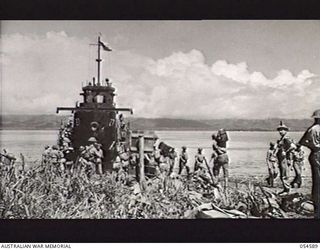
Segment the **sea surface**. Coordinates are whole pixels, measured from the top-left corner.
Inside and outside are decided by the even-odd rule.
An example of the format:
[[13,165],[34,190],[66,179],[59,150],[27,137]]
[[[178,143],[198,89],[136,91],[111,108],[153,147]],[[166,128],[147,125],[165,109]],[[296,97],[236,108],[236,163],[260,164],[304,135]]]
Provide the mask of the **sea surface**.
[[[255,176],[267,175],[267,169],[265,161],[266,154],[270,141],[275,142],[279,137],[278,132],[228,132],[229,136],[228,148],[229,156],[231,160],[230,165],[230,175]],[[0,149],[5,149],[9,152],[18,156],[22,153],[28,163],[40,160],[45,145],[51,145],[56,144],[57,140],[58,131],[54,130],[0,130]],[[155,131],[160,140],[171,146],[176,148],[179,153],[182,146],[186,146],[190,157],[189,164],[193,167],[194,157],[198,147],[202,147],[207,158],[209,160],[212,152],[211,147],[211,139],[212,131]],[[305,169],[302,176],[309,177],[311,174],[310,167],[307,158],[309,151],[305,149],[306,154],[305,158]],[[290,132],[289,134],[294,140],[298,141],[302,137],[302,132]],[[293,170],[290,174],[293,175]]]

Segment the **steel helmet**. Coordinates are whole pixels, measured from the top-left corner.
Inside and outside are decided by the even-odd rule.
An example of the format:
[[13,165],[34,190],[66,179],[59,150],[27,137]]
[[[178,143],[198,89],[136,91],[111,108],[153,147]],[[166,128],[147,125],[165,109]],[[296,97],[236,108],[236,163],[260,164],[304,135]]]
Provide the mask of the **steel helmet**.
[[97,142],[96,138],[94,137],[90,137],[88,140],[88,142],[94,142],[92,143]]
[[313,118],[320,118],[320,109],[316,110],[315,110],[312,115]]
[[290,129],[282,122],[284,121],[280,121],[280,123],[278,127],[277,128],[278,132],[280,130],[284,130],[288,131]]

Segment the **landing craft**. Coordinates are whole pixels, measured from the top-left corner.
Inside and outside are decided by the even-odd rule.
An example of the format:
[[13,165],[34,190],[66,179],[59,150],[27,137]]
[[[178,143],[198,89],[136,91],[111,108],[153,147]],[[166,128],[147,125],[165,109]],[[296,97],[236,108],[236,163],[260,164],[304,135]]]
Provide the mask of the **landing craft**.
[[145,152],[149,152],[153,150],[153,146],[157,138],[156,134],[142,131],[132,131],[130,127],[130,123],[124,120],[123,112],[128,112],[133,115],[133,108],[118,108],[114,99],[115,95],[115,89],[108,78],[101,82],[100,76],[101,64],[102,60],[100,55],[101,49],[108,52],[113,51],[101,41],[99,35],[97,43],[92,45],[96,45],[98,49],[97,68],[97,82],[95,78],[85,86],[82,89],[83,102],[79,103],[74,107],[57,107],[56,112],[65,111],[71,111],[73,115],[67,124],[61,126],[59,133],[60,135],[58,145],[62,147],[65,142],[60,138],[67,138],[69,146],[73,149],[66,156],[70,160],[75,161],[79,155],[79,150],[81,146],[87,146],[89,137],[95,137],[100,144],[102,144],[102,149],[104,153],[103,162],[103,171],[111,171],[114,162],[120,148],[125,149],[129,148],[130,152],[136,152],[138,149],[138,137],[144,135],[144,148]]

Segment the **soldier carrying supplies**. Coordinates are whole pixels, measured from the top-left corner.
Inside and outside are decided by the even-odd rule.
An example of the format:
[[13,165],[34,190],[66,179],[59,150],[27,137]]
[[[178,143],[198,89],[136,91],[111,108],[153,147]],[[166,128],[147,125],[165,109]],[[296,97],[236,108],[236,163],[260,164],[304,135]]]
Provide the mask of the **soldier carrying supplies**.
[[228,182],[229,172],[228,170],[229,166],[229,159],[226,148],[227,134],[223,134],[225,136],[223,140],[219,139],[219,137],[213,134],[212,137],[213,142],[212,147],[213,151],[212,156],[210,161],[213,160],[213,170],[212,170],[214,178],[218,178],[220,172],[221,167],[223,171],[224,185],[225,190],[228,186]]

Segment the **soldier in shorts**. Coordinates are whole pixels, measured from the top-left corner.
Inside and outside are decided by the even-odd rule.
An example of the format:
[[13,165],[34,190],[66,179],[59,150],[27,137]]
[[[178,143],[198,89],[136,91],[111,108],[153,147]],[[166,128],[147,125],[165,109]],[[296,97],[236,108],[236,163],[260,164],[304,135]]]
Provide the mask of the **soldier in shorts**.
[[225,190],[228,186],[228,182],[229,172],[228,170],[229,166],[229,159],[226,148],[224,147],[218,146],[218,144],[216,140],[216,136],[214,135],[212,135],[213,143],[212,147],[213,149],[213,153],[211,159],[212,160],[214,160],[213,169],[213,174],[217,179],[220,173],[220,172],[221,167],[223,171],[224,185]]
[[277,176],[278,175],[277,158],[275,154],[275,143],[271,142],[270,143],[270,147],[268,151],[267,152],[266,161],[268,168],[269,175],[267,179],[268,185],[271,187],[275,186],[274,185],[274,180]]
[[300,188],[302,183],[302,178],[301,176],[302,172],[302,168],[304,164],[304,152],[301,148],[301,144],[297,144],[297,149],[293,151],[293,168],[295,173],[295,177],[291,184],[290,184],[292,188],[296,187]]

